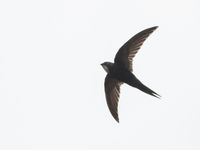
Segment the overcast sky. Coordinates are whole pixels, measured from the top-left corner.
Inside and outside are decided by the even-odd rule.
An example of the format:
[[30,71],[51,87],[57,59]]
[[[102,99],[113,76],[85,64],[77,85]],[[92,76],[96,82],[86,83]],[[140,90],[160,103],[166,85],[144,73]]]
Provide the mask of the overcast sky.
[[[200,3],[196,0],[168,0],[164,1],[158,0],[96,0],[36,0],[32,1],[22,0],[1,0],[0,5],[0,149],[7,150],[123,150],[200,150],[200,97],[199,93],[200,77],[199,67],[200,63],[200,48],[199,44],[200,24]],[[108,110],[104,93],[104,80],[106,73],[100,65],[103,61],[113,61],[115,55],[119,48],[131,37],[142,30],[154,26],[160,27],[148,38],[134,59],[133,72],[143,83],[162,96],[161,101],[127,85],[122,85],[119,106],[120,125],[115,121]]]

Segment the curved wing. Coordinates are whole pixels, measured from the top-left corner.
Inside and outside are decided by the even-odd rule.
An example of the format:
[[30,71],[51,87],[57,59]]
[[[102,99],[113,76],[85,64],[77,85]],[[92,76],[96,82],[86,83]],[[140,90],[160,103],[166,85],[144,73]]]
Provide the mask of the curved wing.
[[115,57],[115,63],[119,64],[123,66],[128,69],[128,70],[132,72],[132,62],[133,58],[140,48],[144,42],[153,31],[158,28],[158,26],[154,26],[156,27],[149,28],[142,31],[137,34],[130,39],[120,48]]
[[106,96],[107,104],[112,115],[117,122],[119,122],[118,111],[118,102],[120,94],[120,85],[123,83],[119,81],[110,77],[109,76],[108,74],[105,79],[105,83],[104,84],[105,88],[105,92]]

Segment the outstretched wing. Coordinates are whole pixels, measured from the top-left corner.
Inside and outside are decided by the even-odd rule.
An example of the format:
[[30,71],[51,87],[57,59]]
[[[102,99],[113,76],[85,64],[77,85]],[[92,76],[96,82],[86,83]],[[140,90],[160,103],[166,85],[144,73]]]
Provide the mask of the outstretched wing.
[[130,39],[120,48],[115,57],[115,63],[119,64],[123,66],[128,69],[128,70],[132,72],[132,62],[133,58],[140,48],[144,42],[148,37],[157,27],[156,25],[155,27],[149,28],[142,31],[137,34]]
[[106,96],[107,104],[112,115],[117,122],[119,122],[118,111],[118,102],[120,94],[120,85],[123,83],[119,81],[110,77],[109,76],[108,74],[105,79],[105,83],[104,84],[105,88],[105,92]]

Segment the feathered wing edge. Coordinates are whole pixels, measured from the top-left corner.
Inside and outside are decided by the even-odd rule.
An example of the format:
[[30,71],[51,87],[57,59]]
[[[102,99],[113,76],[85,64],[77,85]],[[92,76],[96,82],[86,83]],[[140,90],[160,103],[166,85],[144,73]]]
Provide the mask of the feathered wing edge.
[[118,51],[115,57],[114,61],[119,64],[123,66],[128,69],[128,70],[132,72],[132,63],[133,59],[140,48],[143,44],[146,39],[148,38],[151,33],[159,27],[157,26],[156,26],[144,30],[138,33],[126,42]]
[[111,113],[115,120],[119,123],[118,110],[118,104],[120,93],[120,85],[123,83],[119,81],[108,76],[110,75],[107,75],[105,79],[105,84],[104,82],[105,90],[106,98],[108,107]]

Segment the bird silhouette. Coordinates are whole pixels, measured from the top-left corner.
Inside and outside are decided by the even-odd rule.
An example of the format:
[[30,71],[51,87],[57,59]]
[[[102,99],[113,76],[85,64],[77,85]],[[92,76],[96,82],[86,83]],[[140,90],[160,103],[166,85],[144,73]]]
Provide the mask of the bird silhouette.
[[112,115],[117,122],[119,122],[118,111],[118,104],[120,93],[120,86],[124,83],[125,83],[142,91],[150,95],[159,98],[161,96],[146,86],[140,81],[136,78],[136,77],[132,72],[132,61],[134,57],[144,42],[154,30],[158,28],[158,26],[156,26],[144,30],[140,32],[127,41],[118,51],[115,57],[114,62],[114,63],[109,62],[105,62],[101,64],[104,69],[107,73],[104,84],[105,92],[106,99],[108,107]]

